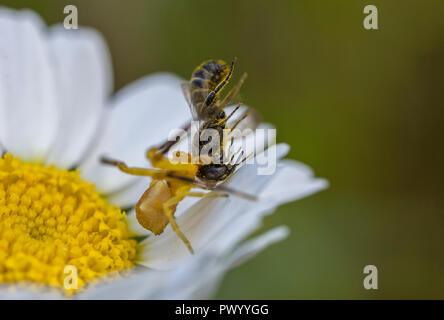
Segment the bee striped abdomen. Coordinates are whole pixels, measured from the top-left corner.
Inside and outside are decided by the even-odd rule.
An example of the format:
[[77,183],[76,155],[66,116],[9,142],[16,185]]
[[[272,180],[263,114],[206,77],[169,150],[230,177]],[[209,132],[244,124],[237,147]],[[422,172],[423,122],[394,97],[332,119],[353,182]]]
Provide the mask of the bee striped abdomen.
[[225,79],[229,72],[230,67],[224,61],[220,60],[210,60],[203,63],[195,69],[192,75],[190,82],[191,100],[193,104],[197,105],[201,105],[205,100],[211,91],[213,91],[221,81]]

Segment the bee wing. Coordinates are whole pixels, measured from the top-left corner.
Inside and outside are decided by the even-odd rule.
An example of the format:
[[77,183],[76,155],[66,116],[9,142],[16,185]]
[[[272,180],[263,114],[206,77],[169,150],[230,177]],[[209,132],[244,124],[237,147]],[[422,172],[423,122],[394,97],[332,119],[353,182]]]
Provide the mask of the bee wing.
[[191,99],[191,95],[190,84],[189,82],[185,82],[181,84],[182,91],[189,107],[191,112],[192,118],[194,121],[198,121],[199,119],[199,113],[195,106],[192,102]]

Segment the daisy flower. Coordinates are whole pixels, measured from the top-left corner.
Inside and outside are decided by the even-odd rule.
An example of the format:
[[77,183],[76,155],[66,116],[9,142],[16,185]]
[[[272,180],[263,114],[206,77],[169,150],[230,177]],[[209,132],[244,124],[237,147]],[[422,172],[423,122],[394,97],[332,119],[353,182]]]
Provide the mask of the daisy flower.
[[286,237],[288,233],[287,226],[278,227],[256,238],[245,241],[246,237],[260,227],[262,218],[281,204],[309,195],[326,187],[326,180],[314,178],[310,168],[296,161],[283,159],[289,148],[286,144],[272,145],[279,159],[277,173],[269,176],[257,176],[256,165],[246,165],[237,172],[229,182],[232,187],[260,196],[255,202],[232,196],[225,198],[186,199],[178,206],[176,214],[178,224],[194,246],[196,254],[192,256],[169,226],[160,236],[155,236],[139,226],[134,217],[133,207],[150,183],[150,179],[126,175],[113,168],[102,165],[98,160],[101,154],[113,156],[135,166],[148,166],[144,155],[146,148],[164,140],[171,129],[180,127],[191,116],[179,86],[184,80],[174,75],[165,73],[151,75],[138,80],[113,95],[112,73],[109,52],[101,35],[91,29],[66,30],[59,25],[48,29],[36,13],[0,8],[0,298],[67,298],[64,282],[66,266],[76,266],[79,290],[72,297],[87,299],[121,298],[134,299],[208,298],[213,295],[225,273],[271,244]]

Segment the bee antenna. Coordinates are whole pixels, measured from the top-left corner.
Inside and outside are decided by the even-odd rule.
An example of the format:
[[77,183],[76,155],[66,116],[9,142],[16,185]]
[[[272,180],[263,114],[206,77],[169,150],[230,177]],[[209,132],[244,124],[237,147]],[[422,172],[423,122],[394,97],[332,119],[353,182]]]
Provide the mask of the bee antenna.
[[256,201],[258,200],[257,196],[242,192],[242,191],[235,190],[225,186],[217,186],[213,189],[215,189],[229,193],[239,197],[247,199],[251,201]]

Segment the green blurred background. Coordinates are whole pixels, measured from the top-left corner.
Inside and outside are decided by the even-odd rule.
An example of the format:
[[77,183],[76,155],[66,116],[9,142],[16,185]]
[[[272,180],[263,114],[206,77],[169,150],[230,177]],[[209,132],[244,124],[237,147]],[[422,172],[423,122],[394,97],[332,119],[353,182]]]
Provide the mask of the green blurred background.
[[[442,193],[442,119],[444,83],[444,1],[369,1],[352,0],[319,1],[307,0],[277,1],[198,1],[184,0],[117,1],[103,0],[5,1],[1,4],[18,8],[27,7],[36,10],[49,24],[63,22],[63,6],[74,3],[78,7],[80,24],[95,27],[105,35],[112,53],[117,89],[144,75],[158,71],[171,71],[187,79],[193,68],[205,59],[239,57],[238,70],[250,73],[243,91],[243,101],[261,111],[265,120],[278,126],[278,141],[287,141],[292,147],[290,157],[311,165],[318,176],[327,178],[331,185],[329,189],[303,200],[280,207],[274,215],[266,219],[263,230],[282,224],[290,225],[292,232],[289,239],[272,247],[228,274],[217,296],[222,299],[371,298],[444,298],[443,208]],[[363,7],[368,4],[376,5],[379,11],[379,30],[369,31],[363,28]],[[379,272],[379,290],[363,289],[363,267],[369,264],[377,265]]]

